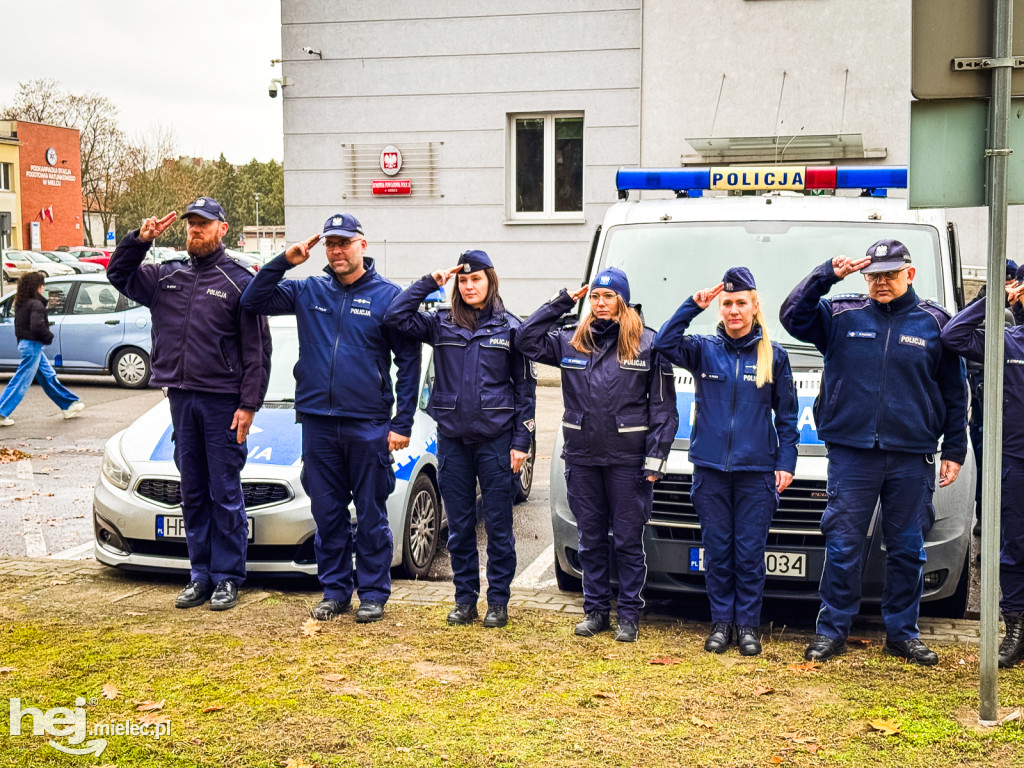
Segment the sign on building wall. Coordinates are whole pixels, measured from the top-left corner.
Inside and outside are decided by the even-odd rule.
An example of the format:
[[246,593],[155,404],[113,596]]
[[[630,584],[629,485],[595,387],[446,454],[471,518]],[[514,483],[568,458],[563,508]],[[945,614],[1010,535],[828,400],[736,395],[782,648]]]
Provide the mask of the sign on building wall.
[[381,196],[404,196],[427,197],[440,195],[435,186],[435,169],[438,150],[442,142],[410,142],[399,146],[392,144],[343,144],[343,171],[345,178],[343,198],[365,198]]

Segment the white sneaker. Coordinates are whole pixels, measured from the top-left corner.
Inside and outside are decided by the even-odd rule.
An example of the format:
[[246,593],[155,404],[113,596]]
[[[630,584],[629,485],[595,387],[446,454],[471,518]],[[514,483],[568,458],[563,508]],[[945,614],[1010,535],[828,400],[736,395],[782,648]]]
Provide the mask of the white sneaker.
[[0,426],[11,426],[15,424],[14,420],[9,417],[0,417]]
[[63,411],[63,419],[69,419],[74,418],[85,408],[85,404],[80,401],[76,401]]

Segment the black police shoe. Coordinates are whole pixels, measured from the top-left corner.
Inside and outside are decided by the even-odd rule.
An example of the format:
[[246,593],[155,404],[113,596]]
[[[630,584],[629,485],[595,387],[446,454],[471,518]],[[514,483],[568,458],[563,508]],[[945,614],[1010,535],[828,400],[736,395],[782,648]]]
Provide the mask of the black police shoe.
[[505,627],[508,622],[508,617],[507,606],[503,605],[489,605],[481,626],[488,628],[496,628]]
[[737,629],[737,643],[740,654],[744,656],[754,656],[759,655],[762,651],[762,646],[759,640],[756,628],[747,626],[739,626]]
[[310,614],[313,618],[319,621],[330,621],[336,616],[343,614],[351,609],[351,600],[344,601],[324,598],[318,605],[311,609]]
[[177,597],[175,603],[176,608],[185,609],[196,607],[201,605],[209,599],[213,591],[212,585],[206,582],[191,581],[182,591]]
[[929,649],[918,637],[904,641],[891,641],[887,639],[882,650],[889,655],[902,658],[910,662],[925,666],[932,666],[937,664],[938,660],[937,654]]
[[713,624],[711,632],[706,640],[704,647],[706,652],[723,653],[731,643],[733,626],[731,623],[717,622]]
[[589,637],[606,630],[610,629],[610,614],[606,611],[594,611],[586,613],[584,620],[575,625],[574,634],[578,636]]
[[636,642],[638,634],[638,623],[626,620],[619,620],[614,638],[617,642]]
[[819,662],[826,661],[846,652],[847,648],[845,640],[837,640],[821,634],[816,634],[814,638],[805,651],[804,656],[805,660]]
[[466,625],[478,618],[479,614],[476,605],[471,603],[457,603],[447,616],[447,623],[450,625]]
[[362,601],[359,608],[356,613],[355,620],[358,623],[369,623],[379,621],[383,618],[384,610],[384,605],[380,603],[372,601]]
[[999,648],[998,664],[1000,668],[1011,668],[1024,657],[1024,614],[1008,614],[1003,616],[1006,626],[1006,632]]
[[210,600],[210,608],[214,611],[221,611],[236,607],[238,600],[238,587],[235,581],[226,579],[219,582],[214,590]]

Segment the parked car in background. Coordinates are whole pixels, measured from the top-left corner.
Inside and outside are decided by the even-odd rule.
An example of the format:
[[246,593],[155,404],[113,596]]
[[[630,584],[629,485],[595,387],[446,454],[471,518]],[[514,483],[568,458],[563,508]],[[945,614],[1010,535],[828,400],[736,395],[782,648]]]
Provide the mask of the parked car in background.
[[[56,370],[61,373],[112,375],[119,385],[128,388],[142,388],[148,384],[150,376],[151,323],[149,310],[123,296],[107,281],[105,274],[93,275],[82,274],[47,279],[43,289],[54,339],[44,350]],[[0,371],[15,371],[21,359],[14,330],[14,292],[0,298]]]
[[69,254],[82,261],[100,264],[105,270],[108,264],[114,249],[106,249],[90,247],[75,247],[68,250]]
[[16,255],[20,254],[22,258],[30,262],[33,270],[42,272],[48,277],[53,277],[69,275],[76,273],[74,269],[47,255],[42,252],[32,251],[22,251],[18,252],[8,252]]
[[83,262],[73,256],[69,252],[63,251],[43,251],[41,252],[60,262],[71,267],[76,274],[89,274],[103,272],[103,268],[101,265],[89,262]]
[[32,262],[20,255],[22,251],[12,251],[8,250],[3,252],[3,279],[8,282],[13,282],[29,271],[33,271],[34,268]]

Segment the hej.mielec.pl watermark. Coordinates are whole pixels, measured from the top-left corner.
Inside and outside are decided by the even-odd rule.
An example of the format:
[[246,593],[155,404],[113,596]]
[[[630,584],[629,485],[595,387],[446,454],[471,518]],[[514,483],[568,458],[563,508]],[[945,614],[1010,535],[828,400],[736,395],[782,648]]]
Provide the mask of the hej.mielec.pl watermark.
[[[87,724],[85,705],[86,698],[77,697],[74,708],[58,707],[43,711],[36,707],[22,706],[21,698],[10,698],[9,703],[9,733],[11,737],[29,735],[28,728],[33,736],[47,735],[53,737],[47,742],[50,746],[66,754],[99,756],[107,746],[106,736],[140,736],[158,739],[170,735],[172,726],[169,721],[154,723],[124,721]],[[55,742],[54,738],[66,739],[66,744]]]

